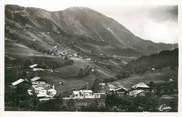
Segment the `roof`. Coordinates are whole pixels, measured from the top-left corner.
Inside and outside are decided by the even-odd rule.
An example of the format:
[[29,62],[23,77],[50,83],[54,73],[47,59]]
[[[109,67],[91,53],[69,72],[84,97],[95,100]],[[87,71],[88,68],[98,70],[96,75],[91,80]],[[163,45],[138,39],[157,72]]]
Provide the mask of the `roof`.
[[100,95],[105,95],[107,93],[93,93],[97,95],[97,94]]
[[40,89],[37,95],[37,97],[46,97],[47,95],[47,90],[42,89],[41,91]]
[[119,83],[115,84],[115,85],[120,88],[117,89],[121,89],[128,90],[128,89],[124,87],[124,86]]
[[99,83],[99,85],[103,86],[107,85],[104,83]]
[[48,91],[52,93],[55,93],[58,92],[54,89],[49,89]]
[[149,86],[142,82],[139,83],[134,85],[131,87],[135,89],[138,88],[149,88]]
[[50,100],[50,98],[40,98],[39,101],[45,101]]
[[29,66],[30,68],[34,68],[34,67],[38,66],[38,64],[34,64]]
[[35,87],[37,86],[33,87],[35,90],[45,90],[44,87]]
[[73,94],[79,94],[80,91],[73,91]]
[[32,84],[46,84],[46,82],[44,81],[33,81]]
[[111,91],[112,90],[121,90],[119,89],[129,90],[126,88],[122,85],[118,83],[107,83],[107,84]]
[[117,87],[113,84],[109,83],[107,84],[109,88],[116,89]]
[[15,86],[25,81],[24,79],[19,79],[14,82],[10,84],[14,86]]
[[91,90],[80,90],[78,91],[73,91],[73,94],[82,94],[83,95],[85,93],[93,93],[93,91]]
[[80,92],[85,93],[92,93],[94,91],[90,90],[80,90]]
[[40,79],[41,78],[37,76],[33,78],[32,77],[31,81],[36,81]]
[[55,95],[56,95],[57,91],[54,89],[50,89],[48,90],[49,94],[48,95],[52,97]]
[[33,68],[33,71],[46,71],[44,69],[40,68]]

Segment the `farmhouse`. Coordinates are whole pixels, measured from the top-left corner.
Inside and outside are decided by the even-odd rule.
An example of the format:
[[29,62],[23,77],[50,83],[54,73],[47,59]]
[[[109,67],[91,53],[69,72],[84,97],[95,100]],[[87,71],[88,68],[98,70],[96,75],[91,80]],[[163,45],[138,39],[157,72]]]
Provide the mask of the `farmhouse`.
[[33,82],[39,80],[41,78],[37,76],[33,78],[29,81],[31,81]]
[[69,96],[71,97],[66,97],[62,99],[92,99],[101,98],[102,95],[105,95],[105,93],[93,93],[93,91],[91,90],[81,90],[77,91],[73,91],[71,95]]
[[34,68],[31,70],[36,71],[46,71],[44,69],[40,68]]
[[13,86],[16,86],[24,82],[25,80],[21,78],[17,80],[10,84]]
[[133,97],[140,96],[144,96],[151,91],[149,91],[150,87],[149,86],[142,82],[141,82],[137,84],[136,84],[131,87],[131,89],[128,94],[131,96],[135,96]]
[[98,92],[102,93],[106,93],[107,89],[106,83],[102,83],[102,82],[98,84],[99,86]]
[[38,64],[32,64],[34,65],[30,65],[29,68],[33,68],[38,66]]
[[54,85],[51,87],[52,86],[44,81],[39,81],[40,79],[40,77],[35,77],[31,79],[32,84],[32,88],[27,90],[27,92],[30,96],[34,94],[39,98],[39,101],[44,101],[52,98],[57,94],[57,90],[56,92]]
[[110,94],[114,93],[120,96],[121,96],[125,95],[128,91],[129,90],[122,85],[118,83],[112,84],[114,83],[107,83],[108,89],[107,93]]
[[82,90],[78,91],[73,91],[72,96],[74,98],[80,98],[78,99],[85,98],[93,98],[93,94],[92,90]]
[[133,89],[149,89],[150,87],[146,84],[142,82],[141,82],[137,84],[136,84],[131,87]]
[[129,92],[128,95],[131,96],[135,97],[140,96],[145,96],[145,91],[143,90],[133,90]]

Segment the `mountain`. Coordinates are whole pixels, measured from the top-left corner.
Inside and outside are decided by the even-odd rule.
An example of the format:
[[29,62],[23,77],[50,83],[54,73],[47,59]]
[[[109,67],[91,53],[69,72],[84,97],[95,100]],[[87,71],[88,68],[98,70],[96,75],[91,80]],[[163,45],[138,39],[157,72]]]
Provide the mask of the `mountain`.
[[[175,44],[170,44],[154,43],[150,41],[144,40],[136,36],[128,30],[122,25],[113,19],[91,9],[82,7],[74,7],[66,9],[62,11],[56,11],[52,12],[37,8],[26,7],[22,7],[14,5],[5,5],[5,33],[6,45],[10,48],[14,48],[14,46],[24,48],[26,49],[24,53],[32,52],[32,54],[43,53],[43,54],[47,53],[49,54],[50,50],[56,46],[61,50],[64,49],[77,52],[84,55],[95,56],[105,55],[106,56],[114,56],[112,55],[123,57],[136,57],[144,55],[148,55],[159,52],[163,50],[170,50],[175,48],[178,46]],[[7,52],[12,53],[17,49],[6,49]]]
[[[34,105],[35,100],[30,96],[28,96],[26,87],[22,87],[17,89],[24,89],[25,92],[19,93],[12,91],[11,83],[21,78],[29,80],[36,76],[38,76],[49,84],[55,86],[57,93],[55,99],[60,102],[60,97],[67,97],[71,94],[73,90],[88,89],[94,89],[95,85],[97,81],[123,83],[123,86],[127,85],[127,86],[135,84],[139,82],[143,82],[147,83],[151,81],[158,81],[156,82],[165,81],[171,79],[171,75],[177,79],[177,73],[176,66],[178,51],[172,49],[177,48],[177,44],[168,44],[156,43],[142,39],[136,36],[115,20],[89,8],[78,7],[74,7],[59,11],[52,12],[37,8],[24,7],[13,5],[6,5],[5,8],[5,110],[17,110],[21,111],[30,110],[35,107],[35,111],[40,103],[36,101],[36,104]],[[38,70],[30,68],[29,66],[37,64]],[[137,74],[136,68],[138,70],[143,70],[144,74]],[[162,72],[157,70],[162,68],[166,68],[171,67],[170,69],[164,70]],[[149,73],[144,72],[151,70],[154,66],[156,70]]]

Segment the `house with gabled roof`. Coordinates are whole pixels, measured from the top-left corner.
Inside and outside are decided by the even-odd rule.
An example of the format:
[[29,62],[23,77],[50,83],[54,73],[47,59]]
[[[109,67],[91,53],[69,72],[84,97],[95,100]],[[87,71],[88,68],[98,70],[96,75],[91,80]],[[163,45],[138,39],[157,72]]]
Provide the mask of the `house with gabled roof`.
[[71,96],[72,98],[77,99],[89,98],[93,98],[93,91],[91,90],[81,90],[77,91],[73,91],[72,95]]
[[135,96],[133,97],[139,96],[143,96],[147,95],[150,91],[149,89],[151,88],[146,84],[144,82],[140,82],[132,86],[128,94],[130,96]]
[[25,80],[21,78],[11,83],[12,86],[16,86],[24,82]]
[[128,91],[129,90],[122,85],[118,83],[107,83],[108,89],[107,93],[110,94],[114,93],[120,96],[121,96],[125,95]]
[[38,64],[32,64],[34,65],[30,65],[29,68],[33,68],[38,66]]
[[96,99],[100,98],[104,95],[106,94],[104,93],[93,93],[93,91],[91,90],[76,90],[78,91],[73,91],[71,95],[69,97],[65,97],[62,99]]
[[36,81],[40,79],[40,77],[36,76],[34,77],[29,81],[35,82],[33,81]]
[[138,96],[145,96],[145,91],[140,89],[141,90],[133,90],[128,93],[129,96],[137,97]]
[[146,84],[143,82],[139,82],[141,83],[138,83],[132,86],[131,88],[134,89],[149,89],[150,87]]

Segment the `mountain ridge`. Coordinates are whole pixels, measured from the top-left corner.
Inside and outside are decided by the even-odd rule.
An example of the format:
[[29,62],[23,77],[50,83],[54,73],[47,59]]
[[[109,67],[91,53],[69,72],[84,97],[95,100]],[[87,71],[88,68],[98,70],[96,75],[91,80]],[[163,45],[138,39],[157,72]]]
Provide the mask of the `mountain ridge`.
[[[177,44],[166,44],[156,43],[147,40],[143,40],[135,35],[122,25],[113,19],[102,14],[96,11],[89,8],[76,7],[68,8],[64,10],[58,11],[49,11],[38,8],[28,7],[23,7],[11,5],[6,5],[5,10],[6,22],[12,21],[10,22],[21,25],[20,27],[26,25],[30,25],[32,28],[37,30],[37,33],[44,32],[49,32],[54,34],[46,34],[46,35],[51,37],[48,41],[58,42],[64,38],[68,38],[75,43],[81,49],[88,49],[82,46],[87,46],[88,48],[92,48],[93,51],[98,51],[98,52],[107,54],[107,51],[114,49],[119,50],[121,54],[122,51],[127,49],[132,50],[137,52],[139,54],[136,56],[147,55],[157,53],[163,50],[168,50],[176,48]],[[73,36],[78,36],[79,40],[83,43],[78,43],[78,41],[74,39],[70,39],[69,35],[71,35],[71,38],[76,38]],[[60,40],[54,38],[55,33],[58,33],[55,35],[62,35]],[[48,43],[43,41],[45,40],[40,39],[42,43]],[[18,19],[13,19],[16,17]],[[18,33],[14,35],[19,35]],[[101,46],[97,44],[103,45]],[[27,31],[24,32],[27,33]]]

